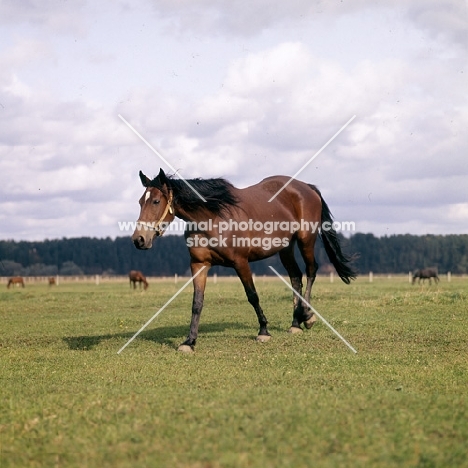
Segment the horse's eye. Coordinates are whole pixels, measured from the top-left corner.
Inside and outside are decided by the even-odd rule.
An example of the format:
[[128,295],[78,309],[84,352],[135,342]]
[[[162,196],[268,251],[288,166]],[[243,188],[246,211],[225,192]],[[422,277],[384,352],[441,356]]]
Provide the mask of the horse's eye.
[[155,204],[155,205],[160,203],[160,200],[155,199],[154,201],[153,199],[153,204]]

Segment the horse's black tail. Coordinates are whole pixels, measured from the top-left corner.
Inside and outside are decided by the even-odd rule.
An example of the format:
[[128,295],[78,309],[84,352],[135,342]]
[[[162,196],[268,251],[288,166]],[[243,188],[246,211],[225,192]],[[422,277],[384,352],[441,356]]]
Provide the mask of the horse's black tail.
[[309,186],[320,196],[322,205],[321,218],[321,226],[320,235],[326,252],[329,259],[332,263],[341,279],[345,284],[350,284],[351,280],[355,279],[357,275],[356,271],[349,265],[355,258],[355,256],[349,257],[343,253],[338,236],[335,229],[333,227],[333,218],[330,209],[319,191],[315,186],[311,185]]

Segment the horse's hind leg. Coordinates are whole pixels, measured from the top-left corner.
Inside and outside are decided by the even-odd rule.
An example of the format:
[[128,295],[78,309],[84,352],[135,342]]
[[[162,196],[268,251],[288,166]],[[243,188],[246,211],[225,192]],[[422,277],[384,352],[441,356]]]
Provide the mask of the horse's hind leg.
[[303,317],[304,317],[303,322],[306,328],[310,329],[317,320],[315,314],[311,311],[307,303],[310,304],[311,291],[316,278],[316,274],[318,269],[318,265],[315,259],[314,244],[315,246],[316,235],[309,233],[304,233],[304,236],[298,236],[298,245],[306,267],[306,279],[307,277],[306,289],[304,299],[305,299]]
[[302,281],[302,273],[294,257],[294,243],[291,243],[289,247],[279,252],[280,259],[289,276],[292,287],[298,294],[293,294],[293,320],[289,332],[292,333],[298,333],[302,331],[300,324],[304,321],[304,306],[301,299],[298,295],[302,297],[302,290],[303,286]]
[[266,318],[260,305],[258,294],[257,294],[248,262],[246,261],[239,264],[235,267],[237,273],[243,285],[248,300],[255,310],[258,320],[260,329],[256,340],[262,342],[268,341],[271,337],[271,336],[267,328],[268,323]]

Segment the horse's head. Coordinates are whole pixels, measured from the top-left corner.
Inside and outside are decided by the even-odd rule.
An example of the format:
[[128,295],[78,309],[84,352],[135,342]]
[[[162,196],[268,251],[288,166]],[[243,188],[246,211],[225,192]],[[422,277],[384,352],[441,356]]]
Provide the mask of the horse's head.
[[140,171],[139,175],[145,191],[139,201],[141,209],[135,230],[132,237],[134,245],[139,249],[148,249],[152,247],[152,242],[155,237],[161,236],[168,225],[175,217],[173,205],[173,194],[168,180],[162,168],[159,174],[155,179],[151,180]]

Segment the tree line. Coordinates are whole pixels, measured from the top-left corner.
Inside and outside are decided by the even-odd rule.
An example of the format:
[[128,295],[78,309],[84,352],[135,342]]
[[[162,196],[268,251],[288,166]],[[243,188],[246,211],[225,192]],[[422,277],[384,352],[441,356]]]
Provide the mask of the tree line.
[[[6,240],[0,241],[0,276],[24,275],[30,276],[74,275],[89,274],[125,275],[132,269],[140,270],[150,276],[189,275],[189,255],[183,236],[169,235],[156,239],[152,249],[145,251],[136,250],[129,237],[106,238],[102,239],[85,237],[48,240],[38,242]],[[407,235],[397,235],[377,237],[372,234],[357,233],[349,238],[340,237],[346,254],[355,255],[354,265],[359,274],[366,274],[371,271],[375,273],[405,273],[420,268],[434,266],[442,273],[451,272],[457,274],[468,273],[468,235],[427,235],[423,236]],[[271,274],[270,265],[279,271],[285,273],[277,255],[269,259],[250,264],[253,272],[258,275]],[[330,271],[329,261],[320,241],[316,243],[316,257],[323,274]],[[211,272],[221,275],[234,275],[234,271],[228,268],[214,267]],[[298,263],[303,267],[298,253]]]

